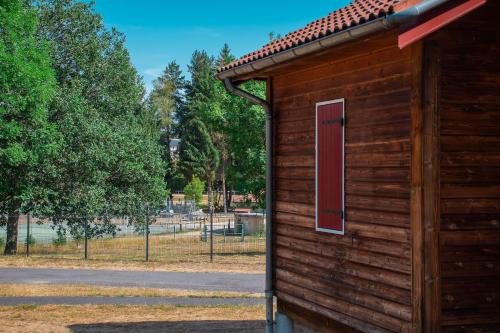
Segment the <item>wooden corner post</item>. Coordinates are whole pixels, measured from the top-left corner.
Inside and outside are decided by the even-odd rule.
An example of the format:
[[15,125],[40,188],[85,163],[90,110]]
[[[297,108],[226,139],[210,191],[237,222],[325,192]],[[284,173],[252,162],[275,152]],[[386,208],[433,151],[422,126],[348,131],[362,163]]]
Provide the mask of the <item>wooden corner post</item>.
[[422,100],[422,91],[423,47],[421,41],[411,45],[412,60],[411,107],[411,159],[410,182],[411,188],[410,211],[410,219],[412,239],[412,333],[422,333],[422,328],[423,316],[422,312],[423,304],[423,287],[424,283],[423,262],[424,253],[423,248],[424,231],[423,220],[423,182],[424,178],[423,165],[423,123]]
[[436,333],[440,332],[441,299],[439,265],[439,242],[440,220],[440,149],[439,130],[440,126],[439,115],[439,88],[441,60],[439,45],[431,40],[425,40],[423,50],[423,78],[424,86],[423,90],[424,144],[424,189],[423,193],[424,207],[424,293],[424,310],[423,314],[424,332],[429,333]]

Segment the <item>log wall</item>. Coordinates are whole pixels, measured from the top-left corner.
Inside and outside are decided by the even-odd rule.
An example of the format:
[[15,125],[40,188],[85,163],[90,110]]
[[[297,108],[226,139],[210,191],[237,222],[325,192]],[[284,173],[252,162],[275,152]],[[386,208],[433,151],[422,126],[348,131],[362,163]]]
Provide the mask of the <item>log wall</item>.
[[[371,39],[339,48],[322,55],[321,61],[309,59],[272,75],[272,91],[275,116],[275,204],[274,211],[275,233],[275,280],[276,294],[279,301],[303,308],[364,332],[381,333],[412,331],[412,320],[415,315],[412,306],[412,237],[410,215],[411,195],[412,109],[412,85],[421,67],[415,72],[414,47],[398,50],[395,33],[391,32]],[[316,232],[314,224],[315,176],[315,103],[345,97],[346,116],[346,236],[338,236]]]
[[500,332],[500,55],[500,4],[490,0],[487,5],[446,28],[434,38],[441,47],[440,136],[441,163],[440,182],[440,227],[439,240],[441,287],[441,312],[442,332]]

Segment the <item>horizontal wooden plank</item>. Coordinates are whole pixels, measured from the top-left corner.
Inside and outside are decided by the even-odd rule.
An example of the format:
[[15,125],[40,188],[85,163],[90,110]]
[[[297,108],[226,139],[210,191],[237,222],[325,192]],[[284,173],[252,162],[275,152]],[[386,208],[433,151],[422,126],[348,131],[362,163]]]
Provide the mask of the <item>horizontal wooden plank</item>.
[[444,214],[479,214],[496,213],[500,212],[500,200],[496,199],[441,199],[441,212]]
[[275,148],[275,154],[278,155],[314,155],[315,151],[315,145],[312,143],[309,143],[305,144],[296,144],[276,145]]
[[408,50],[404,50],[404,55],[400,54],[398,50],[392,45],[387,47],[380,47],[376,50],[368,52],[357,52],[352,54],[348,57],[334,58],[329,58],[330,61],[320,62],[315,62],[316,66],[308,67],[308,70],[289,72],[276,78],[275,86],[277,90],[288,87],[298,82],[302,82],[307,83],[315,80],[333,76],[348,73],[354,68],[361,72],[369,69],[376,65],[385,64],[393,62],[395,58],[409,58]]
[[301,204],[290,203],[285,201],[276,201],[275,204],[275,212],[290,213],[296,215],[308,216],[313,217],[315,216],[315,206],[313,205]]
[[448,245],[440,247],[440,262],[456,262],[457,260],[470,261],[478,261],[476,262],[496,260],[500,257],[500,244],[481,244],[477,245],[462,245],[456,246]]
[[443,184],[440,190],[442,198],[500,198],[500,186],[494,185],[482,184],[481,186],[453,184]]
[[441,153],[441,164],[443,168],[452,167],[474,167],[478,166],[483,167],[496,167],[500,166],[500,155],[484,153],[455,152],[451,153]]
[[362,223],[346,220],[346,229],[355,236],[352,238],[362,237],[383,239],[386,240],[390,240],[395,242],[408,243],[410,242],[410,230],[406,228],[398,228],[394,226],[389,226],[377,225],[366,223]]
[[388,167],[409,167],[410,163],[410,151],[406,152],[388,152],[366,153],[358,153],[354,154],[349,152],[346,153],[346,166],[349,167],[381,167],[379,168]]
[[335,271],[330,270],[323,267],[319,267],[280,257],[276,257],[276,267],[287,271],[294,272],[313,278],[323,279],[332,283],[332,286],[342,286],[357,290],[360,292],[375,296],[402,304],[407,305],[411,305],[411,291],[391,285],[384,284],[378,281],[373,281],[373,278],[367,279],[341,272],[337,270]]
[[[390,63],[382,63],[360,70],[352,70],[341,73],[335,73],[331,75],[315,77],[309,74],[301,79],[282,86],[276,89],[275,100],[283,100],[290,96],[302,96],[306,93],[320,91],[328,87],[342,88],[347,91],[345,95],[352,95],[355,90],[348,85],[355,83],[359,83],[373,80],[374,79],[391,81],[395,79],[402,85],[409,82],[408,76],[402,76],[402,74],[408,74],[410,70],[410,59],[393,58]],[[360,85],[357,90],[366,88]]]
[[348,221],[361,222],[368,224],[374,224],[379,225],[392,226],[406,229],[410,227],[409,215],[400,213],[377,211],[373,210],[355,209],[348,209],[346,212],[346,218]]
[[393,198],[387,198],[366,196],[352,195],[346,195],[346,203],[347,209],[359,209],[379,211],[390,212],[409,213],[409,199]]
[[458,277],[462,278],[467,277],[483,277],[494,276],[500,278],[500,259],[495,261],[489,261],[483,262],[474,261],[470,262],[464,261],[449,262],[445,262],[441,263],[441,274],[443,278],[452,277]]
[[[482,152],[495,153],[500,154],[500,137],[492,136],[470,136],[472,135],[461,136],[458,140],[456,136],[446,136],[442,135],[440,139],[441,151],[444,152]],[[498,116],[497,124],[500,123],[500,112],[497,112]],[[489,119],[484,121],[490,122],[493,120]]]
[[363,167],[357,168],[349,167],[346,171],[346,180],[349,181],[366,182],[375,183],[379,182],[392,183],[402,183],[409,184],[409,168],[405,167],[401,168],[397,168],[371,167]]
[[440,177],[442,184],[490,184],[500,184],[500,177],[497,176],[500,175],[500,166],[496,167],[489,167],[477,166],[473,167],[470,166],[466,167],[445,167],[441,168],[441,172]]
[[346,151],[352,154],[357,153],[382,153],[403,152],[407,152],[411,150],[410,141],[407,137],[406,139],[393,140],[383,141],[377,141],[361,143],[346,143]]
[[334,237],[328,234],[316,232],[313,228],[303,227],[299,227],[295,225],[291,225],[284,223],[276,223],[276,231],[277,237],[288,237],[310,241],[323,244],[326,246],[335,246],[340,245],[344,247],[385,254],[408,259],[410,258],[410,247],[408,243],[401,243],[395,240],[384,239],[380,238],[380,233],[378,234],[379,238],[366,236],[357,233],[356,227],[349,231],[347,233],[344,237]]
[[[400,106],[409,105],[410,101],[410,91],[409,86],[402,85],[400,81],[395,81],[393,89],[380,90],[380,86],[372,93],[367,93],[367,90],[358,90],[357,94],[346,95],[345,92],[349,87],[330,87],[327,89],[302,95],[290,96],[286,98],[274,100],[274,109],[278,112],[285,110],[291,110],[307,108],[315,109],[316,103],[329,100],[333,98],[346,98],[346,110],[365,110],[368,112],[387,109],[388,106]],[[351,88],[357,88],[362,87],[363,83],[354,83]],[[381,81],[375,80],[367,84],[375,86]]]
[[276,136],[276,144],[279,145],[289,145],[298,144],[296,145],[305,144],[314,144],[315,142],[315,132],[313,131],[308,131],[310,132],[305,132],[289,133],[286,135]]
[[284,291],[279,290],[277,293],[278,301],[280,299],[308,310],[339,322],[353,328],[365,331],[365,332],[382,333],[394,333],[390,331],[373,325],[366,321],[361,320],[345,315],[341,313],[308,300],[304,297],[290,295]]
[[315,167],[276,167],[274,173],[275,178],[290,179],[299,179],[299,180],[303,179],[314,180],[315,178]]
[[294,155],[292,156],[277,156],[275,159],[275,165],[278,167],[313,167],[315,166],[315,162],[314,155]]
[[301,252],[306,252],[341,261],[349,261],[355,263],[371,266],[401,273],[405,273],[409,274],[411,271],[410,262],[406,259],[391,256],[347,247],[339,243],[337,247],[328,246],[321,244],[315,244],[314,242],[281,236],[275,239],[277,245],[291,249],[297,248],[301,250]]
[[292,203],[310,204],[314,204],[315,202],[315,195],[314,191],[305,192],[291,191],[281,191],[277,190],[279,191],[275,191],[275,199],[279,201],[284,201]]
[[391,317],[371,310],[366,308],[355,305],[330,297],[326,297],[322,294],[288,282],[278,279],[276,282],[276,286],[280,292],[299,297],[313,303],[342,313],[348,316],[360,319],[363,319],[369,316],[371,322],[379,326],[395,332],[401,332],[407,330],[408,323],[402,320]]
[[364,195],[373,196],[390,197],[409,198],[410,194],[410,189],[408,183],[384,183],[356,182],[347,180],[345,188],[347,194],[354,195]]
[[313,254],[296,249],[277,245],[275,249],[275,253],[278,259],[283,258],[310,268],[314,268],[324,270],[333,276],[340,273],[382,284],[406,290],[411,290],[411,283],[410,274],[389,270],[385,268],[380,268],[334,258]]
[[385,300],[379,297],[376,297],[369,294],[361,293],[357,290],[346,287],[341,284],[336,284],[326,280],[314,278],[281,269],[276,269],[276,279],[286,281],[294,285],[302,286],[308,290],[322,294],[329,298],[339,300],[345,302],[350,305],[364,307],[371,310],[375,313],[379,313],[403,320],[409,322],[411,319],[411,313],[409,306],[390,301]]
[[463,214],[459,215],[453,214],[441,214],[441,228],[443,231],[450,230],[465,230],[500,229],[500,215],[496,212],[488,214]]
[[466,119],[456,119],[452,120],[441,121],[441,131],[442,135],[447,136],[500,136],[500,130],[494,121],[477,121],[479,120],[473,122]]
[[482,245],[493,245],[500,244],[500,231],[492,230],[480,230],[476,231],[440,231],[440,244],[444,246],[452,245],[453,246]]
[[290,179],[278,178],[278,176],[275,182],[275,189],[277,190],[300,191],[313,191],[315,187],[315,180],[313,179]]

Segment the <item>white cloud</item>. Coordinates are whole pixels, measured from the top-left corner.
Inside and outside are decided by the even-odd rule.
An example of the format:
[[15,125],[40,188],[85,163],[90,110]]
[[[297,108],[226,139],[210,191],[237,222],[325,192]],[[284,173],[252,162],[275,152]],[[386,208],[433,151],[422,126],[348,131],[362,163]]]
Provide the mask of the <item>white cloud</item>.
[[153,78],[159,77],[162,73],[162,68],[149,68],[143,71],[144,76],[155,77]]

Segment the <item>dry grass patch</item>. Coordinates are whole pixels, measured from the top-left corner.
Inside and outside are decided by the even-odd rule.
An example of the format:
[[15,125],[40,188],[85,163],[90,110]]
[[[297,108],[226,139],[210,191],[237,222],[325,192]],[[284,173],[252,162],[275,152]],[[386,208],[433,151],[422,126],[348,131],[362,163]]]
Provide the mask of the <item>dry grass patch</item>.
[[235,306],[193,307],[159,306],[123,306],[101,305],[69,306],[51,305],[49,306],[30,306],[0,307],[0,332],[31,332],[44,333],[48,332],[61,333],[76,332],[81,333],[110,332],[162,332],[177,333],[200,332],[261,332],[264,328],[264,306]]
[[146,297],[193,298],[262,298],[263,294],[253,293],[226,292],[208,291],[175,290],[167,289],[145,288],[134,288],[106,287],[83,285],[35,285],[13,284],[0,284],[0,297],[27,297],[31,296],[36,297],[56,296],[75,297]]
[[38,255],[34,255],[29,258],[21,256],[0,256],[0,267],[33,268],[53,268],[76,269],[103,269],[129,271],[154,271],[177,272],[218,272],[258,274],[265,272],[265,256],[262,254],[248,255],[214,256],[214,263],[209,263],[207,255],[189,255],[173,257],[169,260],[153,260],[148,262],[136,260],[91,259],[86,261],[74,258]]

